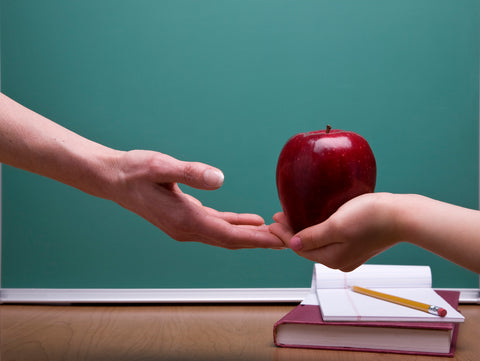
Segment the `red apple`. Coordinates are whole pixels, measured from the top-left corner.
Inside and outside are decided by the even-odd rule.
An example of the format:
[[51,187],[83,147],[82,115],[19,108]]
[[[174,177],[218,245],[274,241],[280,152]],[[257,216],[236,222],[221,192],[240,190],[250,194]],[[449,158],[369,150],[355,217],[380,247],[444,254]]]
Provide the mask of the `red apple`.
[[276,171],[276,179],[279,198],[284,212],[292,229],[296,232],[325,220],[347,201],[362,194],[374,191],[376,180],[376,162],[372,151],[366,140],[355,132],[332,129],[328,125],[326,130],[322,130],[296,134],[287,141],[280,154]]

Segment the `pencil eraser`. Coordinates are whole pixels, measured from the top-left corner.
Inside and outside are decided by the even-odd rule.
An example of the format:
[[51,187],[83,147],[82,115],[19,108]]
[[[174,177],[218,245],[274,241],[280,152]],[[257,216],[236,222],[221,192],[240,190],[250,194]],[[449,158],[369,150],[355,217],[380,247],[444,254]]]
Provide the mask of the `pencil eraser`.
[[442,317],[445,317],[447,313],[447,311],[445,309],[441,308],[439,308],[438,311],[438,315]]

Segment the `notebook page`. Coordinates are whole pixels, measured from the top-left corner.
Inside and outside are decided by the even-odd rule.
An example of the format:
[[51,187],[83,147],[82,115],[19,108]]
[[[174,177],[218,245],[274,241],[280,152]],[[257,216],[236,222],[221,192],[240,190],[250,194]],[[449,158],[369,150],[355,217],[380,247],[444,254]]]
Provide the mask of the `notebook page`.
[[389,287],[397,288],[401,287],[416,288],[432,288],[432,279],[430,267],[426,266],[380,265],[362,265],[350,273],[332,269],[320,264],[315,264],[312,282],[312,289],[317,289],[348,288],[355,285],[367,288],[384,287]]
[[354,292],[349,289],[316,289],[317,297],[323,317],[325,321],[361,321],[424,322],[464,322],[464,317],[431,288],[409,288],[402,287],[398,288],[371,288],[377,291],[425,303],[439,306],[447,310],[447,314],[444,318],[421,311]]
[[[449,322],[463,322],[464,317],[435,292],[432,286],[431,268],[426,266],[372,265],[363,265],[353,271],[348,273],[332,269],[315,263],[312,281],[312,293],[316,294],[323,317],[325,321],[374,321]],[[349,289],[354,285],[363,287],[421,302],[438,306],[447,310],[447,317],[441,317],[357,293]]]

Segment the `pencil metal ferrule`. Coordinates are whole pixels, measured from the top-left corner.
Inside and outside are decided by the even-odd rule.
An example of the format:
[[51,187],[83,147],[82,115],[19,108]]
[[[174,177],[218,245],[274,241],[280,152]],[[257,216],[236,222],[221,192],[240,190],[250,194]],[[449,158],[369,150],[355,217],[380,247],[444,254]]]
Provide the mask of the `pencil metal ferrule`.
[[440,307],[432,305],[428,307],[428,313],[439,316],[439,311]]

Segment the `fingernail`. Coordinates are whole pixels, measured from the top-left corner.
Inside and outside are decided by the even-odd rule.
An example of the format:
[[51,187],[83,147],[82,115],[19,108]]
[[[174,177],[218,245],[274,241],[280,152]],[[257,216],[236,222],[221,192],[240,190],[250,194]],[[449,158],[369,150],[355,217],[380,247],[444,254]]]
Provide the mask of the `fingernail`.
[[203,175],[204,181],[207,186],[213,187],[217,187],[222,185],[224,180],[224,176],[222,172],[218,170],[214,169],[207,169],[204,173]]
[[290,248],[294,251],[301,251],[303,247],[302,241],[299,236],[294,236],[290,241]]

